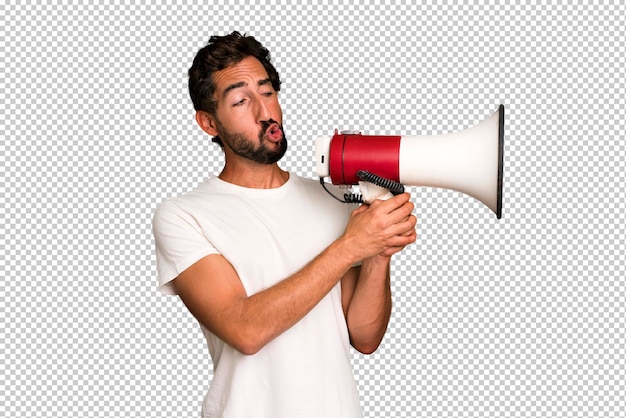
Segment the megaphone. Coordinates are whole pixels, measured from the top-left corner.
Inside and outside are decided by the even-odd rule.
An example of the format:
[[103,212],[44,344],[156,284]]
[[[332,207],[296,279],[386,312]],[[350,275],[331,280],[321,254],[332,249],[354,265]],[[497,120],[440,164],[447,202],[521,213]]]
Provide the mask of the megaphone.
[[383,136],[365,135],[352,131],[337,132],[331,137],[320,137],[316,139],[316,152],[317,172],[323,186],[325,177],[330,177],[331,182],[336,185],[355,185],[363,181],[363,173],[370,173],[369,181],[373,178],[384,179],[377,186],[387,187],[390,183],[451,189],[468,195],[480,201],[495,213],[499,220],[502,215],[503,158],[504,121],[504,106],[500,104],[499,109],[481,122],[472,127],[461,131],[439,135],[423,136]]

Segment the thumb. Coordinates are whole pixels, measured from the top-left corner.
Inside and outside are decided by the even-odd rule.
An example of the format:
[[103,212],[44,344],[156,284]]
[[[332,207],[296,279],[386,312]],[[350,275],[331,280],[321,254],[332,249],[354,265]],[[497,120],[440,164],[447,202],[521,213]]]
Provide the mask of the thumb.
[[352,215],[356,215],[364,212],[368,210],[369,206],[370,205],[364,204],[362,204],[362,205],[352,211]]

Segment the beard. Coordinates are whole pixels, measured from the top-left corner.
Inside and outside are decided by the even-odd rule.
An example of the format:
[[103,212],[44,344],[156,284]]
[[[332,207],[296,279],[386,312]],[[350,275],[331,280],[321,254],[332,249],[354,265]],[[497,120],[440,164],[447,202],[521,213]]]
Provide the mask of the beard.
[[265,138],[266,132],[270,125],[277,122],[271,120],[269,121],[263,121],[258,137],[259,140],[257,144],[247,138],[244,134],[227,131],[222,125],[218,123],[219,133],[219,137],[226,147],[227,145],[235,154],[239,156],[260,164],[273,164],[280,160],[286,152],[287,148],[287,142],[282,125],[278,125],[283,137],[276,143],[272,142]]

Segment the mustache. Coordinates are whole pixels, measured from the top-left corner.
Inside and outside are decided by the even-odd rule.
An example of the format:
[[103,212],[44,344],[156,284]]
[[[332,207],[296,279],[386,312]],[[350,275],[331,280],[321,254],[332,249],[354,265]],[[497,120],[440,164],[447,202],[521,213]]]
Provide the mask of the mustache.
[[282,126],[276,121],[272,119],[270,119],[266,121],[261,121],[261,125],[262,129],[263,132],[267,131],[268,128],[273,124],[277,124],[280,128],[282,131]]

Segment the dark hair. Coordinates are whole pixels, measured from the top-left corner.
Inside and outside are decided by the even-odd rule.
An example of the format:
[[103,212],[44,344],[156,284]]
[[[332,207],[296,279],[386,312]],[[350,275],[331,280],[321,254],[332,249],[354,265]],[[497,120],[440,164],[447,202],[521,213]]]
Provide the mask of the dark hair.
[[207,45],[198,51],[189,72],[189,90],[195,111],[205,111],[213,115],[217,104],[214,99],[215,87],[212,75],[216,72],[238,63],[247,57],[252,56],[258,59],[264,67],[275,91],[279,91],[281,83],[278,72],[271,62],[269,51],[252,36],[242,35],[237,31],[225,36],[212,36]]

